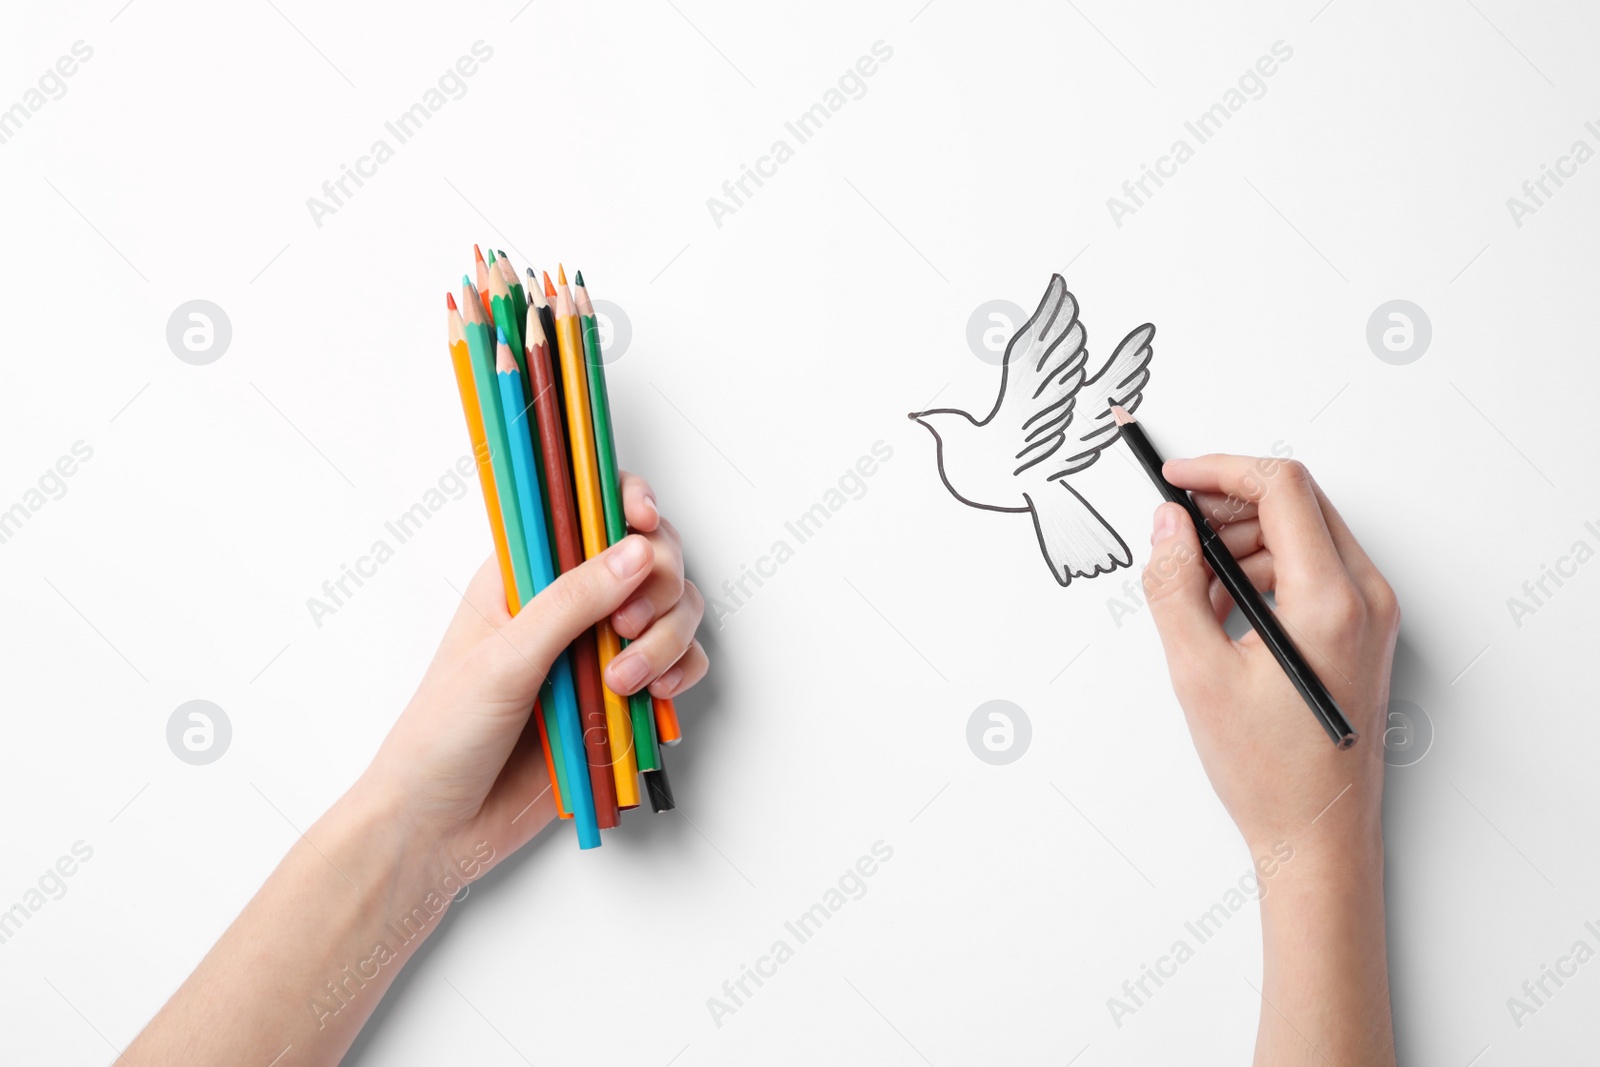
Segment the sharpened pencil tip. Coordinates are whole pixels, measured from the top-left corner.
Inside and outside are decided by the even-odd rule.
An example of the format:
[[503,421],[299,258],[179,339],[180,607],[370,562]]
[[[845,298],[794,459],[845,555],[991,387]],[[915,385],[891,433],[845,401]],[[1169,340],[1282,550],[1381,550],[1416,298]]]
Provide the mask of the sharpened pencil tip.
[[503,346],[508,345],[507,339],[503,329],[497,327],[497,345]]
[[1110,406],[1110,410],[1113,415],[1118,426],[1123,426],[1132,423],[1136,421],[1132,415],[1119,405],[1112,403]]
[[564,271],[564,266],[558,261],[558,284],[564,285],[567,284],[567,278]]
[[459,311],[453,294],[447,292],[447,306],[450,311]]
[[494,265],[496,261],[495,251],[491,248],[487,257],[487,265]]
[[472,280],[470,276],[464,274],[462,279],[463,287],[467,288],[472,286]]
[[555,287],[550,278],[547,272],[543,272],[544,291],[547,299],[553,299],[557,295]]
[[584,287],[584,281],[580,270],[575,272],[574,280],[577,287]]
[[484,262],[484,258],[480,248],[476,243],[474,246],[475,262]]

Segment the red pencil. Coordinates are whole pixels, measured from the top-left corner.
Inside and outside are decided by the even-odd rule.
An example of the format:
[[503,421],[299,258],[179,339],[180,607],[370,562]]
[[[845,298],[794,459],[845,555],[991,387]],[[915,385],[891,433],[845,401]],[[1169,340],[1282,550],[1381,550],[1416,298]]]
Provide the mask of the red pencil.
[[[525,355],[534,394],[534,421],[537,426],[558,570],[563,574],[584,562],[576,505],[571,482],[565,429],[556,400],[550,348],[535,304],[529,303],[524,338]],[[583,632],[570,648],[592,788],[599,826],[604,829],[617,827],[620,820],[594,630]]]
[[478,245],[474,245],[477,288],[486,314],[490,322],[493,323],[493,314],[491,305],[489,268]]

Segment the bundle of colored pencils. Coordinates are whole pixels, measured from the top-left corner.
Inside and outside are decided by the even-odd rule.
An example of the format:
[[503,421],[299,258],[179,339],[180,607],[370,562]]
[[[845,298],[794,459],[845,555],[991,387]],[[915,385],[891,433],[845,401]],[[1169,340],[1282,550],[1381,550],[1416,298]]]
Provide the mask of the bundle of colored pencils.
[[[514,615],[550,583],[627,535],[597,319],[580,271],[575,277],[576,299],[560,266],[557,283],[529,268],[525,286],[502,251],[485,256],[474,245],[476,278],[463,277],[460,303],[448,293],[449,348],[486,505],[508,609]],[[656,813],[675,807],[659,748],[681,739],[674,705],[643,690],[626,698],[604,684],[603,670],[625,645],[605,619],[577,639],[553,664],[532,715],[562,818],[574,820],[581,849],[600,846],[599,830],[617,827],[621,810],[639,806],[642,789]]]

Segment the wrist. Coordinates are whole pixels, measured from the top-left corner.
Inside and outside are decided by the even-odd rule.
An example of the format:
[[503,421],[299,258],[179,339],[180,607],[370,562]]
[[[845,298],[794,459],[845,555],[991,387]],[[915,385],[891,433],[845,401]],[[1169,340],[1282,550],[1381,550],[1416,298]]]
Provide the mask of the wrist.
[[390,887],[390,904],[408,912],[424,902],[435,907],[459,896],[468,884],[485,874],[496,857],[495,847],[486,840],[436,826],[432,820],[420,817],[405,790],[379,775],[368,772],[337,802],[326,817],[335,823],[345,837],[359,840],[361,849],[368,857],[373,878]]
[[[1301,914],[1342,910],[1355,903],[1365,908],[1376,900],[1381,908],[1384,873],[1384,858],[1381,832],[1358,836],[1340,835],[1308,836],[1278,842],[1270,854],[1279,861],[1270,875],[1262,870],[1262,921],[1269,923],[1281,918],[1297,919]],[[1264,852],[1256,848],[1258,871]]]
[[419,900],[439,883],[444,868],[443,849],[437,835],[423,832],[416,826],[403,796],[379,780],[364,775],[340,798],[307,834],[308,842],[342,867],[348,867],[348,879],[356,885],[365,906],[383,917],[414,898]]
[[1382,840],[1372,836],[1357,842],[1305,842],[1264,891],[1261,903],[1263,961],[1257,1063],[1356,1063],[1378,1067],[1394,1063],[1387,969]]

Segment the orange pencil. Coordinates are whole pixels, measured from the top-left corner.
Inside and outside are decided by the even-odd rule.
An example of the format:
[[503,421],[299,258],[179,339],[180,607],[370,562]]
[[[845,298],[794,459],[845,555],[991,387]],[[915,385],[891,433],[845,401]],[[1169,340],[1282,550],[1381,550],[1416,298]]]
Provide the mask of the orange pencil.
[[520,607],[511,563],[508,543],[491,466],[491,459],[474,380],[464,322],[453,295],[447,293],[449,350],[469,432],[469,439],[475,459],[509,612],[515,614]]
[[659,742],[664,745],[676,745],[682,738],[681,728],[673,699],[656,697],[652,700]]
[[[573,473],[585,556],[592,559],[608,547],[601,501],[598,461],[587,382],[587,370],[579,323],[562,268],[557,266],[564,283],[555,295],[556,340],[562,380]],[[619,806],[625,808],[639,805],[639,775],[627,700],[604,684],[604,669],[620,651],[620,642],[608,619],[596,624],[605,708]],[[552,291],[547,273],[545,277],[547,292]]]

